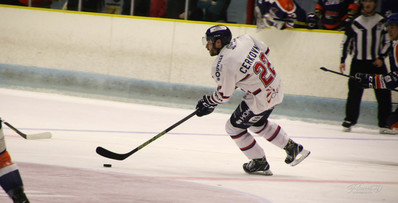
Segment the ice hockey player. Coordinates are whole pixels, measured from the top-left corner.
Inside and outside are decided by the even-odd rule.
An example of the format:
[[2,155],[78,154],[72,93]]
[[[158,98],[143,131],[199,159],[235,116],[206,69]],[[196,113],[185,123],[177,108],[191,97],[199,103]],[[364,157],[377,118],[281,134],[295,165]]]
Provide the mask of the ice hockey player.
[[306,28],[306,12],[293,0],[257,0],[255,8],[256,23],[258,29],[262,29],[273,26],[278,29],[293,28]]
[[357,0],[338,0],[340,1],[332,0],[318,0],[318,2],[313,13],[308,14],[308,28],[312,29],[316,28],[316,29],[339,30],[344,30],[347,25],[350,24],[355,15],[358,13],[359,7]]
[[[388,28],[388,33],[393,44],[389,52],[390,70],[393,70],[387,74],[374,74],[356,73],[355,77],[362,87],[366,88],[383,89],[397,89],[398,85],[398,13],[391,15],[388,19],[386,24]],[[387,123],[390,129],[395,131],[389,134],[398,134],[398,107],[387,119]]]
[[23,183],[18,169],[17,165],[11,161],[11,157],[6,149],[5,139],[2,127],[2,122],[0,118],[0,185],[8,195],[13,201],[15,203],[30,203],[24,191]]
[[196,108],[199,117],[212,113],[217,105],[227,102],[233,94],[236,88],[240,88],[245,93],[243,100],[233,113],[226,124],[226,131],[244,154],[251,161],[243,164],[244,171],[248,173],[260,173],[266,175],[272,175],[269,164],[266,159],[265,154],[261,146],[254,139],[253,134],[259,135],[280,148],[285,150],[287,154],[285,161],[288,164],[295,166],[306,158],[311,153],[304,149],[302,145],[294,142],[278,124],[273,122],[268,119],[275,106],[281,103],[283,99],[283,94],[280,79],[277,75],[273,66],[268,58],[268,55],[270,50],[268,46],[248,35],[242,35],[232,39],[232,34],[229,28],[223,25],[217,25],[209,28],[203,38],[204,43],[211,56],[216,56],[212,66],[212,76],[218,86],[216,90],[210,95],[205,95],[198,102]]

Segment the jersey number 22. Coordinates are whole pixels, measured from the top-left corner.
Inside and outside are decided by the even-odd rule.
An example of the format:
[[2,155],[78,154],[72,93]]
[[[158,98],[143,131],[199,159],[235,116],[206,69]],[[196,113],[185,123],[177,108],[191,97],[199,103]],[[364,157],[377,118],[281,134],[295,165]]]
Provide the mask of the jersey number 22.
[[261,80],[265,87],[268,87],[273,81],[276,75],[276,73],[270,62],[268,60],[263,52],[261,52],[260,55],[260,60],[262,61],[257,61],[254,66],[254,72],[258,75],[259,75],[260,80]]

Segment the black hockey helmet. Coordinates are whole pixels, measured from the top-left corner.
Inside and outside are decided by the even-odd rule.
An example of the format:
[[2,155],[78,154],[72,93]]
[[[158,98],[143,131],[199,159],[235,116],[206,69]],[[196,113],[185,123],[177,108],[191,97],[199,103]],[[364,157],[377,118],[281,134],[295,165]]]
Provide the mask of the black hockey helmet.
[[387,25],[397,25],[398,27],[398,13],[395,13],[393,14],[389,17],[387,21]]
[[206,35],[207,36],[203,37],[203,43],[205,44],[208,42],[206,41],[211,41],[213,44],[217,39],[221,39],[222,45],[224,46],[230,43],[230,42],[232,38],[232,34],[228,27],[223,25],[216,25],[211,27],[206,31]]

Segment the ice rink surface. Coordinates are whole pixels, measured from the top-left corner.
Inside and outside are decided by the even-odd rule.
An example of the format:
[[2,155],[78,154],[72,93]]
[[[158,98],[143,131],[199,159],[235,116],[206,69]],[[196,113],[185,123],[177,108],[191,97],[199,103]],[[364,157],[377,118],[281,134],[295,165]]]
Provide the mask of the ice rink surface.
[[[229,136],[225,134],[224,127],[229,115],[216,112],[210,115],[199,118],[195,116],[123,161],[112,160],[96,155],[95,148],[100,146],[119,153],[128,152],[194,111],[182,109],[83,98],[61,95],[0,88],[0,116],[25,133],[52,132],[53,138],[45,140],[25,140],[7,127],[3,126],[8,150],[14,162],[18,164],[25,186],[26,192],[31,202],[119,202],[218,202],[275,202],[280,203],[301,202],[325,203],[380,202],[398,202],[398,136],[384,135],[378,134],[378,130],[365,127],[355,127],[351,133],[344,133],[338,124],[318,123],[273,116],[270,119],[278,123],[287,132],[290,137],[311,151],[311,155],[299,165],[292,167],[284,163],[285,152],[260,137],[256,137],[258,143],[264,148],[274,176],[248,175],[242,169],[242,164],[248,161]],[[3,191],[0,195],[0,202],[12,202]],[[112,168],[105,168],[102,164],[112,164]]]

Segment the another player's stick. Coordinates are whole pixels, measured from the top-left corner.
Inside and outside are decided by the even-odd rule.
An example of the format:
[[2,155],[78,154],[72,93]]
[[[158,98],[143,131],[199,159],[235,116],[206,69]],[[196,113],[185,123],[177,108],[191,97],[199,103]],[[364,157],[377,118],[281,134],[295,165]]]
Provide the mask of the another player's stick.
[[291,19],[284,19],[274,18],[275,21],[279,21],[287,23],[292,23],[298,25],[307,26],[307,23],[306,22],[296,21],[295,21]]
[[[327,69],[328,68],[322,67],[320,69],[325,71],[334,73],[340,75],[347,77],[354,80],[359,80],[357,79],[353,76],[344,74],[342,73]],[[398,90],[393,89],[389,89],[389,90],[398,92]]]
[[107,158],[118,160],[123,160],[130,156],[139,150],[143,148],[149,144],[165,134],[181,124],[195,115],[196,115],[197,111],[196,109],[196,111],[192,113],[163,131],[158,134],[144,143],[137,147],[131,151],[127,153],[121,154],[110,151],[100,146],[99,145],[96,149],[96,151],[98,154]]
[[50,132],[46,132],[34,134],[27,134],[23,133],[17,129],[9,123],[3,120],[0,120],[0,122],[2,122],[6,125],[11,129],[24,138],[29,140],[32,139],[48,139],[52,137],[51,133]]
[[347,75],[342,73],[327,69],[328,68],[323,67],[319,68],[324,71],[330,72],[340,75],[347,77],[351,79],[354,79],[355,81],[355,77],[353,76]]

